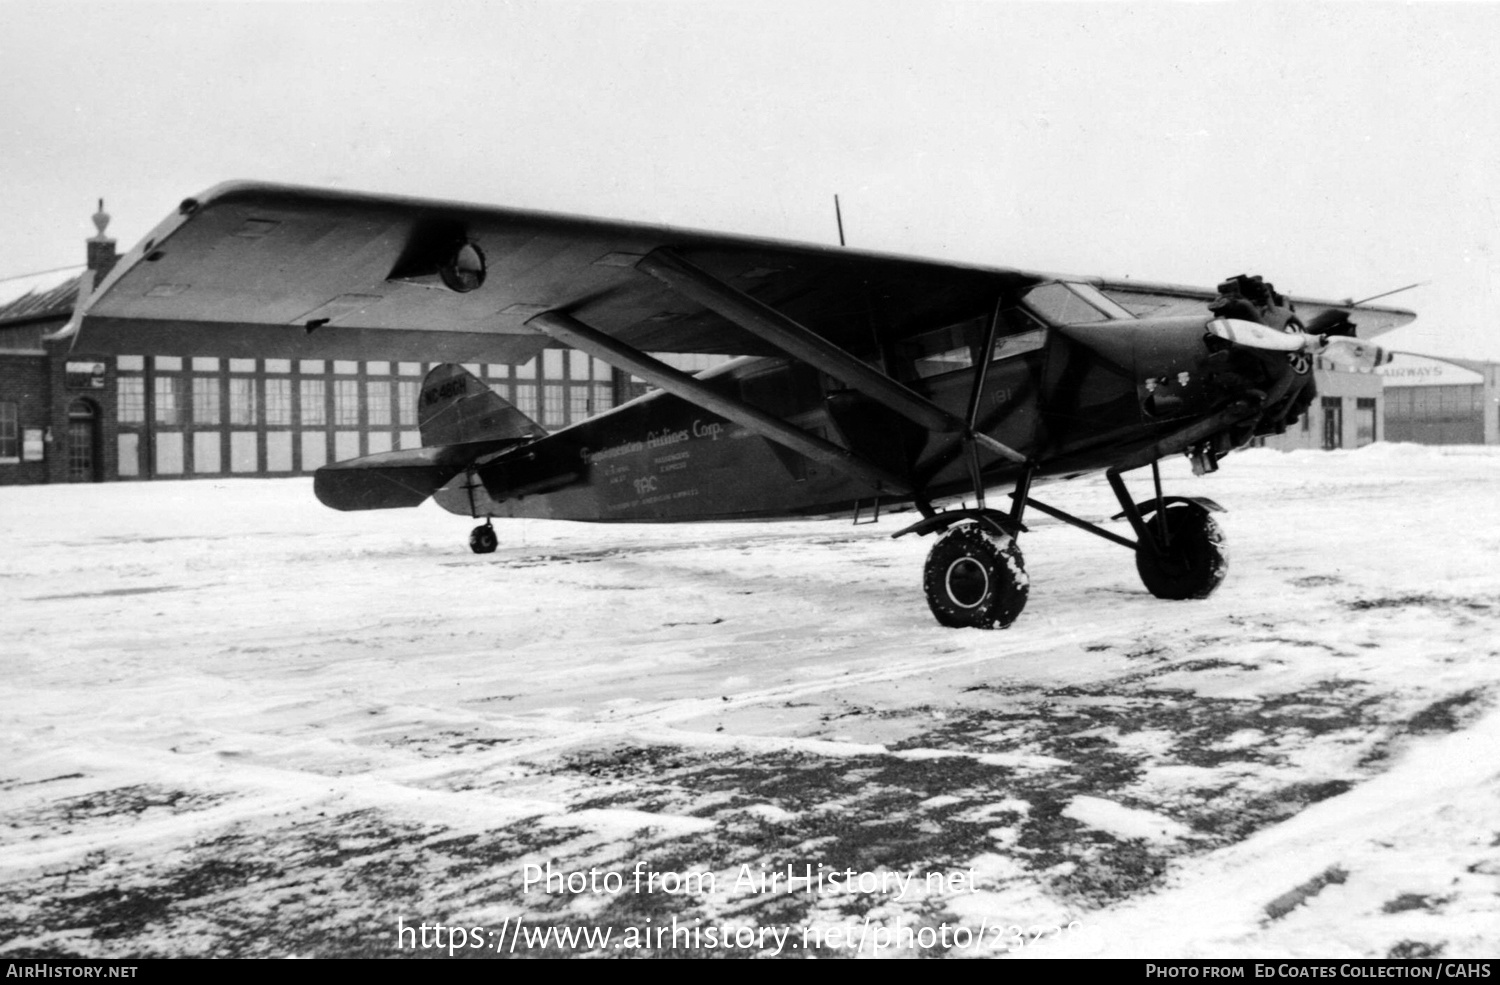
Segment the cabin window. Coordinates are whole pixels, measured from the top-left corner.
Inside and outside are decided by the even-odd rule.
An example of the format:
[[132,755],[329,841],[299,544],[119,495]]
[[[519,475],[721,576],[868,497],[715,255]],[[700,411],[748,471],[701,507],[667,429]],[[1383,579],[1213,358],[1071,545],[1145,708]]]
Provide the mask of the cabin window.
[[982,337],[985,319],[976,318],[918,335],[902,343],[903,362],[909,362],[916,378],[928,378],[974,366],[974,349]]
[[1127,311],[1090,286],[1078,284],[1049,283],[1038,286],[1025,295],[1024,304],[1053,325],[1066,325],[1101,322],[1113,319],[1125,320],[1131,317]]

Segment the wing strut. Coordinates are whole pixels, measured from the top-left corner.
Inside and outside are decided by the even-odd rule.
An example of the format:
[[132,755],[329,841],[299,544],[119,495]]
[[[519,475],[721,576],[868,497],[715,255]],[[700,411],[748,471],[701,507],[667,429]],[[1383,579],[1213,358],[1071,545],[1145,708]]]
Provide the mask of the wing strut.
[[728,285],[668,249],[658,248],[636,263],[636,269],[653,276],[678,293],[706,307],[735,324],[835,378],[931,432],[951,432],[964,430],[964,422],[909,388],[760,301]]
[[548,311],[533,317],[525,324],[555,339],[630,372],[667,392],[725,418],[811,459],[830,465],[868,484],[877,491],[909,496],[915,491],[908,481],[840,447],[744,402],[719,392],[690,376],[563,313]]

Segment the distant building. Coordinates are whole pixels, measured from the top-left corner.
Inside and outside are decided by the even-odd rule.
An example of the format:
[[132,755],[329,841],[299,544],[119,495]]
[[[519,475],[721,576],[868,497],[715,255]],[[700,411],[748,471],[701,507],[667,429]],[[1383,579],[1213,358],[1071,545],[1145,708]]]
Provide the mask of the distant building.
[[[72,338],[53,338],[69,321],[81,292],[93,289],[118,261],[115,242],[104,234],[110,218],[100,206],[84,266],[0,281],[0,484],[44,483],[228,476],[283,476],[309,473],[329,462],[420,444],[416,416],[420,380],[434,364],[383,358],[379,351],[349,351],[346,358],[228,358],[191,352],[145,352],[110,356],[71,351]],[[550,430],[574,423],[644,392],[644,384],[577,350],[547,349],[526,364],[465,364],[494,390]],[[685,371],[704,369],[725,359],[717,356],[663,355],[662,359]]]
[[1402,356],[1379,370],[1385,385],[1387,440],[1432,444],[1500,444],[1500,364],[1465,360],[1446,360]]
[[1381,378],[1372,372],[1354,372],[1338,369],[1320,358],[1315,363],[1313,371],[1317,394],[1308,410],[1285,433],[1264,438],[1262,446],[1282,450],[1311,449],[1329,450],[1358,448],[1378,441],[1389,440],[1383,429],[1384,397]]

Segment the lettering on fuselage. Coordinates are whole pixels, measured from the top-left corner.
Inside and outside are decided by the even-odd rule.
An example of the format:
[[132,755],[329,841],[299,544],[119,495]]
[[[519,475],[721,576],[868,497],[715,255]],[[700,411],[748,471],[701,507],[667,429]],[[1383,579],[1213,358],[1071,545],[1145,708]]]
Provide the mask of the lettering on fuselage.
[[467,377],[454,377],[424,390],[421,396],[421,406],[428,407],[443,400],[465,393],[467,389]]
[[706,422],[701,419],[695,419],[689,428],[648,431],[644,439],[626,442],[596,451],[585,447],[580,450],[580,457],[587,463],[601,463],[623,456],[673,445],[692,440],[718,440],[729,431],[725,423],[714,421]]

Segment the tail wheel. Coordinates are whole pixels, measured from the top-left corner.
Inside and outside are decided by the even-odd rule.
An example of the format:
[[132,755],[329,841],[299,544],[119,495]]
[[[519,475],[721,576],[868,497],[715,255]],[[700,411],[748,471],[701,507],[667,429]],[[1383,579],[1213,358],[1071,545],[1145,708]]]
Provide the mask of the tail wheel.
[[[1207,598],[1222,582],[1229,569],[1222,531],[1207,510],[1195,504],[1179,503],[1167,507],[1165,514],[1168,544],[1154,553],[1141,544],[1136,551],[1137,570],[1147,589],[1158,598],[1177,600]],[[1146,522],[1154,534],[1158,531],[1159,519],[1153,517]]]
[[1007,627],[1017,618],[1027,602],[1029,586],[1020,551],[1013,538],[993,534],[979,524],[966,524],[952,528],[934,545],[924,567],[924,587],[931,610],[938,621],[945,626],[991,629]]
[[498,544],[498,539],[493,526],[486,524],[474,528],[470,535],[469,544],[471,551],[477,554],[485,554],[494,552]]

